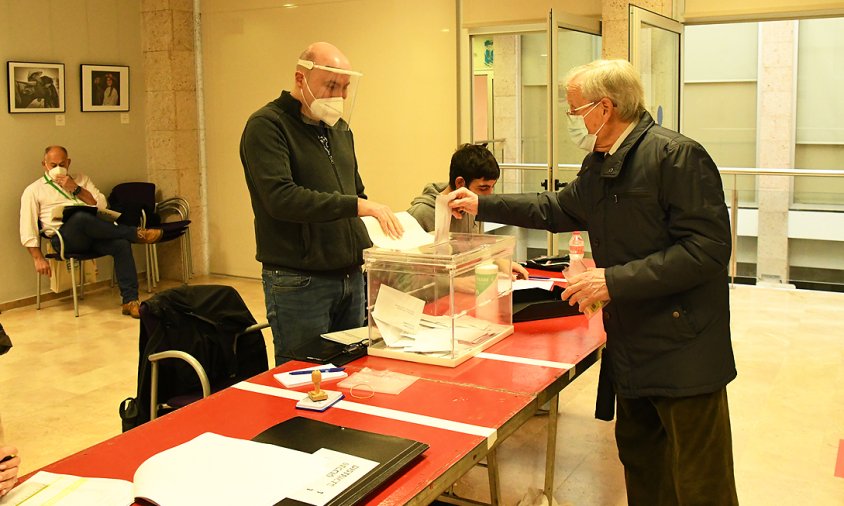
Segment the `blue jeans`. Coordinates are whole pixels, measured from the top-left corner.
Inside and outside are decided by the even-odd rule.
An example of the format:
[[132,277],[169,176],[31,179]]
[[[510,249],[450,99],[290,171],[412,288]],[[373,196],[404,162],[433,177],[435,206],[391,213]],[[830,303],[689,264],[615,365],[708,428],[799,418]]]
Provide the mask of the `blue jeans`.
[[[91,214],[78,212],[70,216],[67,220],[59,229],[64,241],[66,254],[77,253],[95,253],[102,256],[108,255],[113,257],[115,274],[124,304],[134,300],[138,300],[138,277],[130,243],[137,241],[137,229],[134,227],[107,222]],[[57,236],[52,236],[51,242],[55,250],[59,251],[60,244]]]
[[292,357],[293,351],[324,333],[360,327],[364,324],[365,298],[362,272],[358,271],[347,275],[324,276],[285,270],[273,270],[263,269],[262,276],[268,320],[272,330],[276,366],[286,362]]

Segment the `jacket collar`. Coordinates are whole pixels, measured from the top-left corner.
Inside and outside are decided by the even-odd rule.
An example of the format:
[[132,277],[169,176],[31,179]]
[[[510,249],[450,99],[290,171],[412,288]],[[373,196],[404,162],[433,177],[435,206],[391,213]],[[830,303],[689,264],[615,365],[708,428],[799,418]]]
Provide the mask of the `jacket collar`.
[[301,117],[301,110],[302,104],[298,100],[294,98],[290,92],[285,90],[278,98],[273,101],[274,104],[287,114],[297,118]]
[[614,178],[618,176],[623,168],[625,159],[634,146],[636,146],[647,131],[655,125],[655,123],[651,116],[647,111],[643,111],[636,126],[630,133],[613,155],[605,157],[603,153],[590,153],[585,160],[583,165],[578,175],[579,176],[591,167],[600,167],[601,177],[610,178]]

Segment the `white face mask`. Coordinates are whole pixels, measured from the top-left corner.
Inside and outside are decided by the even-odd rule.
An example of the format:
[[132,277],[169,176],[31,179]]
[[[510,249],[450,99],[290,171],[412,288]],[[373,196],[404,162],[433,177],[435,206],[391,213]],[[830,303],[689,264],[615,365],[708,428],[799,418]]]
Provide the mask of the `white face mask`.
[[67,167],[57,166],[52,168],[51,168],[48,173],[51,178],[54,178],[58,176],[62,176],[67,175]]
[[571,114],[567,115],[568,119],[568,129],[569,135],[573,143],[580,148],[592,152],[597,140],[597,135],[605,124],[604,122],[594,134],[590,134],[585,124],[585,117],[595,109],[599,104],[596,103],[589,111],[582,115]]
[[[343,114],[344,99],[341,97],[330,97],[328,98],[315,98],[308,107],[314,117],[330,126],[334,126]],[[309,87],[306,79],[305,81],[306,86],[312,97],[314,96]]]

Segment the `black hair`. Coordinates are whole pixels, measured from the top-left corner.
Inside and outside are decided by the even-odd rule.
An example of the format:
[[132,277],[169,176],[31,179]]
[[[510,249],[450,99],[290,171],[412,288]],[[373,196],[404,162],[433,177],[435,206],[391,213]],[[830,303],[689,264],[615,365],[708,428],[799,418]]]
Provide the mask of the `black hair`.
[[492,153],[487,149],[485,145],[467,144],[462,144],[454,153],[451,159],[449,178],[449,184],[452,189],[456,189],[456,179],[461,176],[465,181],[466,186],[476,179],[493,180],[499,179],[500,175],[500,169],[497,161]]

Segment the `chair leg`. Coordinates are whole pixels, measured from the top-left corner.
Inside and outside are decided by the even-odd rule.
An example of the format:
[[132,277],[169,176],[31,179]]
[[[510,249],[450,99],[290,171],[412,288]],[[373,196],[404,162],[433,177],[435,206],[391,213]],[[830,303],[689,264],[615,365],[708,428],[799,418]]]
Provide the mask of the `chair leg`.
[[190,268],[188,262],[188,247],[186,241],[186,236],[183,234],[180,239],[180,248],[182,268],[183,276],[183,280],[184,284],[187,284],[190,278],[189,273]]
[[160,275],[158,259],[157,252],[157,244],[151,244],[152,257],[152,261],[153,281],[153,286],[157,286],[157,285],[160,280]]
[[190,235],[190,229],[188,228],[185,233],[186,238],[188,266],[188,278],[192,278],[193,276],[192,251]]
[[151,245],[147,244],[145,246],[146,277],[147,279],[147,292],[150,293],[152,292],[152,282],[151,259]]
[[77,289],[75,273],[75,265],[76,261],[70,258],[71,276],[71,280],[75,317],[79,317],[77,294]]
[[79,294],[80,292],[79,298],[84,300],[85,283],[86,285],[85,276],[85,267],[84,260],[78,260],[78,264],[80,272],[80,287]]
[[40,310],[41,302],[41,274],[36,271],[36,310]]

